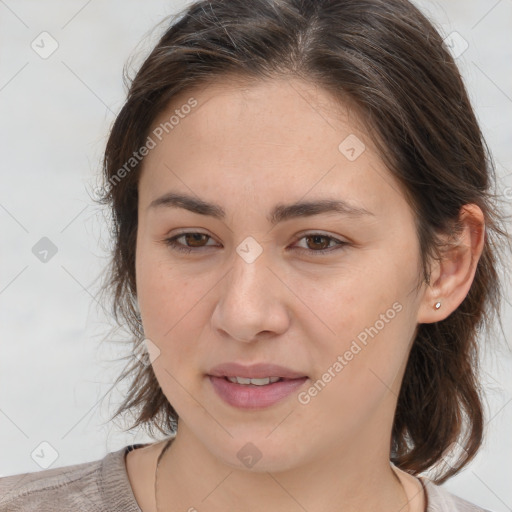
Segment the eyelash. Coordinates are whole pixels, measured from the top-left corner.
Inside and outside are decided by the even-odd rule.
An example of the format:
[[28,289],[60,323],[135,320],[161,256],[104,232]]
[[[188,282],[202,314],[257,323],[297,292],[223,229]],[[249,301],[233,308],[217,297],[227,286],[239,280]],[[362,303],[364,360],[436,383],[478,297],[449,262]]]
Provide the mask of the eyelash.
[[[303,235],[294,242],[295,243],[305,238],[317,236],[328,239],[331,241],[337,242],[337,246],[326,249],[316,250],[299,248],[299,251],[321,256],[344,248],[348,243],[328,235],[313,232]],[[197,252],[195,249],[201,251],[205,247],[213,247],[211,246],[204,246],[199,248],[192,248],[181,245],[176,240],[186,235],[193,235],[197,234],[206,236],[210,239],[213,238],[204,233],[196,232],[184,232],[170,238],[165,239],[163,242],[174,250],[185,253]]]

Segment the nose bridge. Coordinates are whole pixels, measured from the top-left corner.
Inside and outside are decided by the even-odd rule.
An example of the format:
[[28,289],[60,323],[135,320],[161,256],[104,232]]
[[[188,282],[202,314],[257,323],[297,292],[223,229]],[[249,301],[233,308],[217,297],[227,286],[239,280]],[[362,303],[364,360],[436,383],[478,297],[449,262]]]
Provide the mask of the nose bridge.
[[265,307],[265,303],[271,298],[268,293],[270,287],[268,282],[273,276],[268,267],[271,263],[269,260],[268,253],[258,244],[259,248],[251,241],[244,241],[236,249],[237,254],[233,258],[233,266],[232,271],[228,277],[228,283],[225,298],[239,301],[247,308],[256,308],[259,312]]
[[276,278],[268,267],[271,266],[270,255],[261,246],[257,247],[253,240],[246,240],[237,247],[237,254],[234,255],[232,268],[226,277],[214,316],[215,327],[224,331],[234,338],[249,341],[263,331],[278,333],[286,329],[288,318],[285,306],[280,295],[282,291]]

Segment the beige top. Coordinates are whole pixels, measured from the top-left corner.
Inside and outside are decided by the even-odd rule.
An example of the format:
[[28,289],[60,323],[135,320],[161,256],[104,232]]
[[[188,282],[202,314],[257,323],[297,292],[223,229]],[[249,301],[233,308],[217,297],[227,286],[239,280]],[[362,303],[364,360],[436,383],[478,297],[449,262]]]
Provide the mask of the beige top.
[[[85,511],[96,512],[142,512],[134,496],[127,472],[126,463],[126,455],[129,451],[149,444],[135,444],[107,454],[104,458],[96,461],[0,478],[0,512],[81,512]],[[436,485],[425,477],[420,477],[426,491],[427,505],[427,512],[492,512],[476,506],[450,493],[442,487]]]

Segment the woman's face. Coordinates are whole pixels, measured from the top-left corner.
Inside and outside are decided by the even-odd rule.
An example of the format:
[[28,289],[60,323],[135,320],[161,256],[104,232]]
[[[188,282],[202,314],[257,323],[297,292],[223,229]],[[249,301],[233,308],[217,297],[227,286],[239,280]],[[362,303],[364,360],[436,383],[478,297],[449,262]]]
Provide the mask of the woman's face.
[[[424,288],[416,288],[421,273],[419,251],[413,214],[397,183],[384,165],[354,113],[335,104],[326,92],[304,82],[275,80],[242,88],[228,83],[213,85],[192,94],[183,94],[154,122],[139,186],[136,283],[144,331],[154,358],[152,365],[163,392],[180,416],[179,430],[189,431],[206,451],[228,465],[266,470],[286,469],[334,455],[375,457],[389,451],[390,431],[404,366],[424,305]],[[224,376],[287,377],[280,382],[264,385],[229,382]],[[154,201],[171,193],[189,198],[185,200]],[[250,365],[282,366],[251,372]],[[215,368],[226,363],[239,363],[240,369]],[[175,247],[165,242],[174,237]]]

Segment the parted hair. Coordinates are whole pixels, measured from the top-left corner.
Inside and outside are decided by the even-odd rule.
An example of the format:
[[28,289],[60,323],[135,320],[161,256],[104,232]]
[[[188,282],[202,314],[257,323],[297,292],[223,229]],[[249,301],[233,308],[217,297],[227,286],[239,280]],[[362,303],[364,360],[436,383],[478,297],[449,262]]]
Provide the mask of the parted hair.
[[[493,319],[499,316],[503,291],[499,271],[501,250],[511,245],[500,203],[493,160],[478,123],[456,63],[435,24],[408,0],[205,0],[193,3],[168,20],[163,34],[132,78],[126,75],[127,98],[111,128],[104,155],[101,194],[97,201],[109,211],[113,246],[101,291],[118,325],[129,329],[129,359],[117,382],[129,381],[129,391],[112,418],[131,413],[130,429],[142,427],[153,435],[153,427],[167,435],[176,433],[178,414],[162,392],[146,354],[140,354],[144,334],[138,309],[135,271],[138,195],[138,180],[144,160],[125,165],[147,141],[154,121],[176,95],[223,78],[253,82],[293,76],[321,87],[342,103],[354,105],[387,167],[399,182],[414,213],[422,266],[419,282],[429,283],[431,263],[446,249],[447,239],[460,233],[459,214],[462,206],[471,202],[479,206],[485,217],[485,243],[469,293],[456,310],[443,321],[419,325],[407,362],[393,423],[390,458],[399,468],[414,474],[438,467],[437,484],[455,474],[474,457],[482,442],[484,429],[483,398],[479,376],[479,344],[483,343],[483,326],[491,328]],[[439,465],[458,442],[449,464]]]

